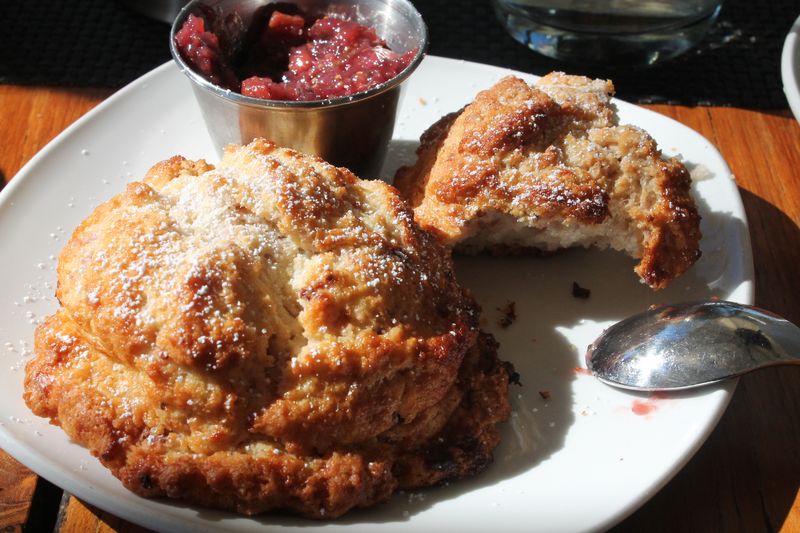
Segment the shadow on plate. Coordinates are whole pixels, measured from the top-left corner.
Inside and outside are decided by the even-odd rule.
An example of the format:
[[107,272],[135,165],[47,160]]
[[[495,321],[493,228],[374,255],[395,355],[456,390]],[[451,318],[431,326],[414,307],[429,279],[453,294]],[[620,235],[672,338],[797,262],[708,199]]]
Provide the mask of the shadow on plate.
[[393,182],[394,176],[398,168],[405,165],[412,165],[416,160],[416,150],[419,145],[418,140],[410,140],[394,139],[390,141],[385,161],[380,174],[380,179],[390,184]]
[[[510,389],[514,413],[503,429],[502,442],[496,451],[494,464],[473,479],[463,480],[448,486],[396,495],[390,505],[351,513],[336,522],[348,524],[405,520],[437,503],[511,478],[531,469],[563,448],[566,436],[575,419],[573,387],[577,374],[582,373],[585,346],[575,346],[567,339],[571,331],[582,327],[588,322],[613,322],[647,309],[650,305],[727,296],[749,268],[729,258],[729,253],[739,258],[748,248],[748,233],[742,222],[726,212],[711,212],[706,202],[699,198],[697,205],[703,219],[701,228],[704,236],[701,245],[704,254],[695,266],[676,280],[666,290],[654,291],[642,283],[633,271],[636,261],[617,251],[572,249],[545,257],[455,257],[460,282],[471,290],[483,309],[483,327],[494,335],[500,343],[500,358],[511,361],[521,376],[521,386]],[[499,324],[510,301],[514,303],[517,319],[506,329]],[[572,282],[591,290],[589,299],[577,299],[572,294]],[[704,391],[687,391],[670,395],[675,398],[689,398]],[[630,393],[632,398],[644,398],[646,394]]]

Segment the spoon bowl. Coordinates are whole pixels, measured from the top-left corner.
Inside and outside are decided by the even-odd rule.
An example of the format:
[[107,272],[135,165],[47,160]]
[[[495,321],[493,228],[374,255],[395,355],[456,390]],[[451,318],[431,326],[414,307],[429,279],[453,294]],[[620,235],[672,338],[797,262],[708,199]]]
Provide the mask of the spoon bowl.
[[751,306],[724,301],[701,301],[654,307],[645,312],[627,318],[605,330],[588,349],[586,355],[587,368],[599,379],[612,386],[641,391],[662,391],[695,388],[739,376],[757,369],[775,365],[800,363],[800,327],[771,312]]

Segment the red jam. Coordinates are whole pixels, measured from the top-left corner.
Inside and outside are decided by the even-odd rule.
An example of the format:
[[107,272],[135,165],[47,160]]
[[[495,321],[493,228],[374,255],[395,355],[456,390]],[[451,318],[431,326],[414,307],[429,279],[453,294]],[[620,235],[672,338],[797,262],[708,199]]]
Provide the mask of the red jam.
[[633,413],[640,416],[644,416],[649,414],[655,411],[656,407],[655,403],[638,400],[634,400],[631,409]]
[[217,85],[227,88],[238,83],[238,78],[224,60],[218,37],[214,34],[205,30],[205,21],[201,18],[191,15],[175,35],[175,42],[184,59],[208,80]]
[[238,91],[247,96],[275,100],[308,101],[347,96],[368,90],[393,78],[408,66],[417,52],[416,48],[402,55],[391,51],[373,29],[354,22],[326,16],[312,21],[301,15],[272,11],[267,22],[257,26],[242,40],[250,45],[244,53],[239,53],[238,63],[225,55],[217,34],[206,30],[204,20],[191,14],[175,37],[175,43],[183,58],[208,80],[222,87]]

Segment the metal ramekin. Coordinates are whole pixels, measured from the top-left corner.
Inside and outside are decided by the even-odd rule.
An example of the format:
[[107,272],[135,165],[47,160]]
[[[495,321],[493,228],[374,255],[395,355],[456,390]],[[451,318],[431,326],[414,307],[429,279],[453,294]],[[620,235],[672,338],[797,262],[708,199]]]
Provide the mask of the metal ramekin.
[[377,178],[392,134],[402,84],[421,62],[427,47],[427,28],[421,16],[408,0],[367,0],[333,1],[297,0],[290,2],[311,13],[333,13],[341,15],[373,28],[394,52],[403,53],[414,48],[419,49],[408,67],[392,79],[367,91],[352,96],[305,102],[268,100],[245,96],[216,86],[197,73],[185,62],[176,48],[174,37],[190,14],[201,15],[210,8],[225,21],[246,29],[256,8],[275,2],[268,0],[193,0],[182,9],[173,23],[170,35],[170,48],[173,58],[189,79],[213,142],[220,153],[227,144],[244,144],[258,137],[264,137],[280,145],[320,156],[333,164],[347,167],[362,177]]

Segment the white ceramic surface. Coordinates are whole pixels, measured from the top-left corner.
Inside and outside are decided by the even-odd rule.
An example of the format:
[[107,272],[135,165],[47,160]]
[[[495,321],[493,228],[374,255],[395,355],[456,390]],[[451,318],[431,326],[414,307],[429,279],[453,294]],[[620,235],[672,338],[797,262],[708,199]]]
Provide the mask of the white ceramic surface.
[[[25,362],[30,358],[35,324],[56,308],[54,294],[56,257],[73,229],[96,205],[122,190],[126,183],[141,176],[152,163],[175,154],[216,159],[188,83],[172,64],[166,64],[131,84],[70,127],[26,165],[0,195],[0,256],[3,266],[0,291],[0,446],[39,474],[94,505],[150,528],[173,531],[272,531],[293,526],[346,532],[413,531],[577,531],[604,529],[616,523],[653,495],[695,453],[724,411],[736,384],[732,384],[656,399],[610,389],[581,372],[584,347],[609,324],[655,303],[717,296],[744,303],[753,303],[752,261],[744,210],[730,171],[716,149],[699,134],[665,117],[618,101],[620,120],[649,129],[668,155],[681,154],[696,177],[694,187],[703,219],[702,259],[666,291],[653,292],[640,283],[632,271],[634,261],[616,252],[575,250],[545,258],[469,258],[456,261],[461,281],[472,289],[483,307],[486,325],[501,342],[501,357],[512,361],[521,374],[522,387],[511,387],[514,411],[493,465],[478,477],[444,487],[395,496],[388,504],[352,513],[335,522],[312,522],[285,516],[247,518],[183,505],[145,500],[126,491],[87,451],[68,440],[61,430],[32,415],[21,399]],[[508,70],[429,56],[408,83],[384,174],[390,177],[400,164],[411,162],[419,134],[444,113],[457,110]],[[518,318],[507,330],[498,327],[499,309],[514,300]],[[570,294],[573,281],[591,290],[591,298],[579,301]]]
[[787,36],[784,43],[781,60],[781,73],[785,93],[791,109],[796,119],[800,122],[800,17],[798,17]]

